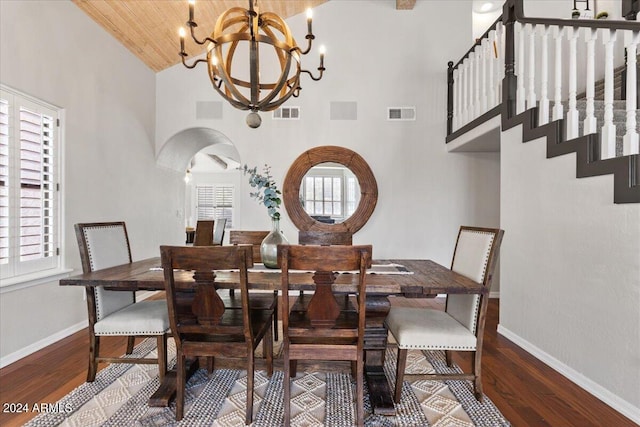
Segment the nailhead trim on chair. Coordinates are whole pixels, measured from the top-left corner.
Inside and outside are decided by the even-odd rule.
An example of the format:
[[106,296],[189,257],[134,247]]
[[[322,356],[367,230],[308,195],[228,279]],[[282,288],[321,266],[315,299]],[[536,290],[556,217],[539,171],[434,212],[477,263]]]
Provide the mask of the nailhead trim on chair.
[[[88,244],[89,240],[87,236],[87,231],[89,230],[114,229],[122,228],[122,225],[112,225],[110,226],[86,227],[83,231],[85,240],[87,243],[87,250],[92,271],[95,269],[93,258],[92,250],[90,245]],[[94,295],[95,300],[96,298],[96,315],[97,319],[103,319],[100,311],[101,305],[99,302],[99,298],[97,293],[98,289],[94,287],[93,289]]]
[[477,347],[463,346],[429,346],[409,345],[403,346],[397,346],[401,349],[410,349],[433,350],[466,350],[475,351]]

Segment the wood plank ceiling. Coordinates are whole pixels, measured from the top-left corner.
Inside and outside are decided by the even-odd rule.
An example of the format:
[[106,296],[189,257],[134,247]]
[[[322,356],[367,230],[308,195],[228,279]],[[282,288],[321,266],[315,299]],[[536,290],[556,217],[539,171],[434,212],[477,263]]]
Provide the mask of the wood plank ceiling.
[[[160,71],[180,62],[178,29],[188,20],[188,4],[186,0],[72,0],[77,6],[125,46],[155,72]],[[199,26],[196,33],[199,38],[204,38],[213,29],[218,16],[231,7],[248,7],[247,0],[223,0],[209,1],[199,0],[195,6],[195,20]],[[317,6],[329,0],[259,0],[260,11],[271,11],[285,18],[304,12],[306,8]],[[186,37],[185,50],[192,57],[204,52],[204,47],[196,45],[190,37]],[[396,0],[396,9],[412,9],[416,0]]]
[[[157,72],[180,62],[178,29],[188,20],[188,1],[162,0],[71,0],[83,11],[118,40],[153,70]],[[195,21],[200,26],[196,29],[199,39],[209,35],[219,15],[231,7],[248,7],[247,0],[218,0],[214,1],[197,1],[195,7]],[[304,12],[306,8],[318,6],[328,0],[260,0],[259,5],[261,11],[271,11],[285,18]],[[202,53],[205,48],[194,43],[190,37],[186,37],[185,50],[192,56]]]

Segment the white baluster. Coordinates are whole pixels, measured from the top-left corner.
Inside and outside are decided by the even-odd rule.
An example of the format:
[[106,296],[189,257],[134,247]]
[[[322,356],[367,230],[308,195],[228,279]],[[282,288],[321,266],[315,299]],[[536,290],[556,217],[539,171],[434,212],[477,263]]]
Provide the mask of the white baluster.
[[604,111],[603,126],[601,130],[601,148],[600,159],[615,157],[616,145],[616,127],[613,122],[614,114],[614,47],[616,39],[616,30],[602,29],[602,39],[605,46],[605,71]]
[[636,31],[625,31],[625,46],[627,50],[627,74],[626,97],[626,132],[623,138],[623,155],[640,154],[639,137],[637,130],[636,114],[637,104],[637,59],[638,45],[640,42],[640,32]]
[[494,52],[495,46],[496,34],[496,30],[489,31],[488,44],[488,50],[487,54],[488,62],[488,81],[487,104],[487,110],[496,106],[495,74],[496,57]]
[[518,35],[517,69],[517,87],[516,98],[517,96],[516,105],[516,113],[519,114],[525,110],[525,103],[526,99],[524,81],[524,63],[525,53],[524,49],[525,33],[523,26],[520,24],[516,24],[516,28],[519,28]]
[[548,38],[550,30],[549,26],[545,25],[540,27],[541,35],[541,62],[540,66],[541,70],[540,83],[540,92],[539,115],[539,123],[540,125],[548,123],[549,119],[549,109],[548,86]]
[[487,95],[487,62],[489,57],[487,48],[488,42],[488,38],[483,38],[481,42],[480,51],[482,68],[481,83],[480,113],[479,116],[487,111],[487,106],[488,102]]
[[496,105],[502,102],[502,81],[504,77],[505,73],[504,68],[505,68],[504,61],[504,45],[503,38],[504,36],[503,25],[500,21],[496,27],[496,50],[494,51],[494,55],[497,51],[496,65],[497,64],[495,71]]
[[597,131],[597,120],[595,116],[594,98],[595,90],[595,41],[597,38],[597,33],[596,29],[590,28],[584,28],[585,39],[587,43],[586,83],[586,115],[583,126],[583,133],[584,135],[598,132]]
[[563,64],[562,57],[562,47],[564,28],[556,26],[554,27],[555,49],[555,62],[554,66],[555,70],[554,77],[554,83],[555,89],[554,96],[553,119],[555,121],[563,118],[562,89],[562,68]]
[[473,54],[474,62],[474,95],[475,93],[474,102],[473,117],[470,119],[472,120],[480,116],[481,107],[480,90],[481,63],[481,50],[479,45],[474,50]]
[[578,137],[578,129],[579,115],[578,115],[576,98],[577,94],[577,45],[578,31],[572,27],[566,28],[569,41],[569,108],[567,114],[567,141]]
[[470,78],[469,76],[470,72],[469,65],[469,59],[468,57],[463,60],[463,110],[462,119],[460,123],[461,126],[465,125],[469,119],[469,82]]
[[460,74],[460,67],[454,68],[453,75],[454,82],[453,89],[453,108],[452,131],[456,131],[459,125],[460,113],[460,108],[461,98],[460,96],[461,92],[460,87],[461,83]]
[[529,41],[528,54],[528,86],[527,105],[527,109],[533,108],[537,106],[537,101],[535,89],[536,67],[536,63],[535,58],[536,54],[535,45],[535,38],[536,26],[531,25],[527,25],[528,35]]

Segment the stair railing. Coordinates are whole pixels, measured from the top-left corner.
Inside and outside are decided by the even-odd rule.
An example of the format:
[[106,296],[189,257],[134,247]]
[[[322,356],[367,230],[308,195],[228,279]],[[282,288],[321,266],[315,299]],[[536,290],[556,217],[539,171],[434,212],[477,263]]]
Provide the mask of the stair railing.
[[[449,93],[447,133],[450,140],[501,102],[503,111],[510,118],[530,108],[538,107],[538,125],[565,118],[566,141],[583,135],[601,132],[600,159],[638,153],[637,104],[638,85],[637,66],[638,44],[640,40],[640,23],[635,21],[536,18],[526,17],[523,12],[523,0],[507,0],[503,7],[503,14],[456,64],[449,63],[448,77]],[[624,129],[617,129],[614,120],[614,68],[624,66],[626,49],[627,54],[624,117]],[[595,113],[595,82],[604,78],[604,116],[600,124]],[[584,117],[579,117],[578,96],[582,91],[585,95]],[[497,65],[500,69],[486,72],[486,68]],[[621,134],[622,142],[616,144],[616,133]],[[501,94],[496,98],[491,98],[489,94]],[[553,46],[553,57],[549,52]]]

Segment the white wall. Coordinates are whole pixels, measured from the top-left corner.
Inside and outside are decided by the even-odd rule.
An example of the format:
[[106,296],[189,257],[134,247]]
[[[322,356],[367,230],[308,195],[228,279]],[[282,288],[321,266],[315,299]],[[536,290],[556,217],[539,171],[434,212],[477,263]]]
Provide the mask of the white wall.
[[[184,184],[181,174],[157,168],[155,162],[155,75],[146,66],[69,1],[3,1],[0,6],[0,82],[64,108],[66,117],[64,124],[64,160],[62,190],[64,194],[63,243],[64,267],[81,268],[73,228],[73,223],[109,220],[123,220],[127,222],[134,260],[157,255],[159,243],[184,243],[184,221],[176,215],[183,208]],[[6,361],[64,334],[86,321],[86,305],[81,288],[62,288],[54,281],[26,289],[0,294],[0,356]]]
[[[245,124],[246,112],[235,110],[225,103],[222,120],[196,120],[195,114],[196,101],[216,101],[220,99],[212,88],[204,68],[187,70],[180,64],[157,74],[156,144],[158,150],[173,135],[185,128],[207,126],[222,132],[234,142],[241,156],[241,163],[260,166],[268,163],[277,182],[281,185],[288,168],[296,157],[309,148],[322,145],[337,145],[349,148],[361,154],[372,168],[379,185],[379,201],[371,220],[354,237],[354,243],[373,243],[375,257],[430,258],[449,265],[458,227],[462,224],[499,226],[499,155],[495,153],[447,153],[444,141],[446,130],[446,79],[447,61],[458,59],[471,45],[471,1],[418,1],[413,11],[397,11],[393,0],[332,0],[314,9],[314,29],[317,45],[324,44],[327,48],[325,77],[317,83],[303,76],[301,97],[289,101],[288,105],[301,107],[301,119],[297,121],[273,121],[269,114],[262,114],[263,124],[259,129],[249,129]],[[236,228],[267,229],[270,225],[266,211],[249,198],[249,183],[244,178],[239,192],[241,198]],[[329,121],[329,105],[331,101],[358,101],[358,121]],[[386,122],[386,109],[390,106],[417,106],[417,122]],[[295,37],[302,40],[306,27],[304,15],[288,20]],[[283,210],[282,230],[290,241],[297,242],[297,232]],[[317,52],[303,58],[303,67],[314,70],[318,63]],[[452,22],[442,17],[455,16],[456,28],[452,30]]]
[[499,331],[624,414],[640,423],[640,221],[640,204],[613,204],[613,176],[576,178],[575,153],[546,160],[546,141],[540,139],[523,144],[521,125],[502,134],[501,169],[501,224],[506,231],[501,256],[501,299]]

